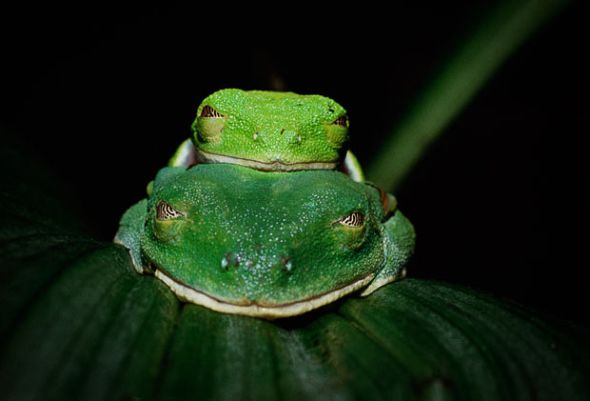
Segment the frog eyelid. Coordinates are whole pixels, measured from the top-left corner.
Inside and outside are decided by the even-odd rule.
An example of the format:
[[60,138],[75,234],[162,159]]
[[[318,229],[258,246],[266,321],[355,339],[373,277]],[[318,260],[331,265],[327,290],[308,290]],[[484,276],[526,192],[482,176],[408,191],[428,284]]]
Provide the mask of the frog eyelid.
[[212,107],[208,105],[205,105],[202,109],[200,113],[199,117],[220,118],[224,117],[224,116]]
[[337,223],[343,226],[353,228],[357,228],[363,226],[365,221],[365,217],[363,213],[359,211],[355,211],[337,220],[336,223]]
[[186,213],[174,209],[171,205],[164,201],[159,201],[156,207],[156,218],[159,220],[171,220],[186,216]]
[[342,115],[332,122],[332,124],[340,126],[344,128],[348,128],[348,116],[346,115]]

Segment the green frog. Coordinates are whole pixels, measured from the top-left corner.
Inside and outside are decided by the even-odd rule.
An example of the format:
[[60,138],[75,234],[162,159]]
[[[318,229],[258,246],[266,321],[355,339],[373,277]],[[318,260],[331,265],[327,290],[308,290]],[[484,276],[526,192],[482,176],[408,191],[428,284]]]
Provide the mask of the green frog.
[[284,173],[271,173],[235,164],[198,164],[188,169],[184,167],[167,167],[159,171],[147,198],[130,208],[122,218],[115,241],[129,249],[136,272],[155,275],[183,300],[221,312],[272,319],[299,315],[332,302],[354,292],[364,296],[404,275],[405,265],[413,251],[415,239],[414,229],[406,217],[398,210],[395,198],[370,184],[357,182],[341,172],[328,169],[301,170]]
[[315,169],[339,169],[358,182],[363,180],[362,170],[355,156],[348,150],[349,134],[349,120],[346,110],[332,99],[319,95],[302,95],[290,92],[256,91],[247,91],[232,88],[219,90],[205,98],[198,107],[196,118],[192,124],[193,136],[182,143],[170,161],[169,166],[189,166],[198,163],[230,163],[265,171],[291,171]]

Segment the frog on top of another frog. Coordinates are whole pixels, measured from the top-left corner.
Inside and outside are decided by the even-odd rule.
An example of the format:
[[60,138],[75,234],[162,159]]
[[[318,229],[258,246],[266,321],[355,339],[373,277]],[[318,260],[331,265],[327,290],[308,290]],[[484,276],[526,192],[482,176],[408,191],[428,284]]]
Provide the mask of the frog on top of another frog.
[[198,107],[196,118],[192,125],[193,136],[183,142],[169,162],[169,166],[181,166],[186,167],[199,163],[226,163],[239,165],[263,171],[291,171],[321,169],[342,171],[356,181],[363,181],[364,177],[358,161],[348,149],[349,136],[348,132],[349,122],[346,110],[332,99],[319,95],[302,95],[290,92],[252,91],[231,88],[217,91],[205,98]]
[[167,166],[160,170],[148,189],[148,197],[130,208],[122,217],[115,241],[128,249],[135,272],[154,275],[168,286],[180,299],[221,312],[273,319],[298,315],[323,306],[354,292],[366,297],[379,288],[405,275],[405,266],[413,252],[415,236],[412,224],[398,209],[395,197],[364,181],[361,170],[353,155],[348,150],[348,118],[344,109],[331,99],[317,95],[226,89],[211,94],[200,104],[193,127],[194,136],[182,144]]

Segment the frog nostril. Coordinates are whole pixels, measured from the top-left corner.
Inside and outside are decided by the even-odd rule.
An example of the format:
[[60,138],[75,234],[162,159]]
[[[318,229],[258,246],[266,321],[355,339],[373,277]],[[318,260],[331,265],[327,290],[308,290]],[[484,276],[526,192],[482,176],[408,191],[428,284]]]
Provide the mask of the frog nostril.
[[232,266],[236,268],[238,268],[243,259],[243,256],[238,253],[228,252],[226,253],[225,253],[221,260],[221,268],[226,271]]
[[264,258],[268,262],[272,261],[263,257],[263,261],[253,255],[249,256],[245,256],[243,253],[233,252],[226,252],[220,262],[221,269],[224,271],[235,271],[242,270],[257,271],[260,273],[266,270],[269,272],[277,268],[288,273],[292,272],[294,265],[290,256],[281,256],[278,260],[273,258],[275,262],[267,263],[264,262]]
[[303,137],[297,130],[293,129],[287,129],[283,128],[280,132],[280,136],[282,136],[287,143],[291,145],[300,145],[303,141]]
[[284,270],[288,272],[291,272],[293,269],[293,263],[290,257],[286,256],[282,256],[284,257],[281,257],[280,263]]
[[232,255],[230,253],[226,253],[221,260],[221,268],[226,271],[228,270],[231,260],[230,256]]

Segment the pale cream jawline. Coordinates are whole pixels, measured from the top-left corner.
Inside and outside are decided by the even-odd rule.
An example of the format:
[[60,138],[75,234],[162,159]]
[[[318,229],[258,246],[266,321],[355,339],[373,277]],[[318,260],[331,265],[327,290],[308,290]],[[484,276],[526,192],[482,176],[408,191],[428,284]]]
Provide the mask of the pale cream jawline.
[[206,152],[200,149],[196,149],[197,155],[200,159],[208,162],[225,163],[236,164],[260,170],[273,171],[289,171],[305,169],[326,169],[330,170],[336,167],[336,162],[318,162],[300,163],[286,164],[279,161],[266,163],[242,158],[216,154]]
[[366,277],[344,287],[312,299],[297,302],[282,306],[268,307],[257,305],[249,305],[247,306],[231,304],[220,301],[194,289],[183,285],[175,281],[160,270],[156,268],[155,276],[166,284],[180,299],[209,308],[218,312],[251,316],[257,317],[261,317],[269,319],[294,316],[299,315],[328,304],[365,286],[374,278],[373,272]]

